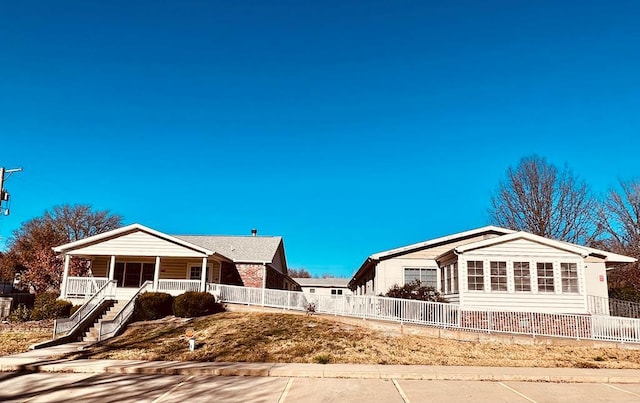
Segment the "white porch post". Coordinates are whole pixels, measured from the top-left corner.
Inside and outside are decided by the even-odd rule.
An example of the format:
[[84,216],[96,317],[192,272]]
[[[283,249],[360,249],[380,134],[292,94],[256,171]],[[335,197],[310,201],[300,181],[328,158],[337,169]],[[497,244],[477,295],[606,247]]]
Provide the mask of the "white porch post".
[[64,267],[62,276],[61,289],[61,298],[66,298],[67,290],[68,273],[69,271],[70,256],[67,254],[65,254],[64,259]]
[[200,291],[203,292],[206,290],[207,267],[207,257],[203,257],[202,263],[201,278]]
[[156,256],[154,274],[153,286],[153,290],[157,292],[159,284],[160,266],[160,256]]
[[108,277],[109,280],[113,280],[114,279],[115,267],[115,262],[116,258],[113,254],[110,258],[109,272]]

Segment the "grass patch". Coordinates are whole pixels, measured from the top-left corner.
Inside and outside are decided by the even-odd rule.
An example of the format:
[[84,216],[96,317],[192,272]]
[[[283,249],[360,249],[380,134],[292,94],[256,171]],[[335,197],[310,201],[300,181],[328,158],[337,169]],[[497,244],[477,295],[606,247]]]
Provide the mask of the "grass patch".
[[[192,320],[187,323],[167,323],[149,322],[130,327],[125,333],[89,350],[87,358],[153,360],[176,360],[236,362],[317,363],[459,365],[527,367],[623,368],[640,368],[640,351],[572,345],[566,346],[539,345],[535,346],[467,342],[385,332],[335,321],[324,317],[273,313],[239,312],[226,312]],[[194,329],[197,347],[192,353],[184,336],[187,326]]]
[[53,323],[52,319],[40,321],[19,323],[4,323],[0,325],[0,356],[10,355],[27,351],[30,345],[51,339],[52,335]]
[[[121,335],[82,352],[82,358],[109,359],[197,361],[222,362],[332,363],[430,365],[536,367],[609,368],[623,368],[640,369],[640,351],[611,348],[595,348],[585,345],[527,345],[467,342],[403,334],[390,330],[383,331],[335,321],[328,317],[273,313],[241,312],[226,312],[191,320],[177,319],[134,323]],[[51,321],[46,325],[10,328],[10,324],[2,328],[0,354],[5,355],[28,350],[28,345],[51,338]],[[189,351],[185,332],[187,328],[193,328],[197,347],[195,351]]]

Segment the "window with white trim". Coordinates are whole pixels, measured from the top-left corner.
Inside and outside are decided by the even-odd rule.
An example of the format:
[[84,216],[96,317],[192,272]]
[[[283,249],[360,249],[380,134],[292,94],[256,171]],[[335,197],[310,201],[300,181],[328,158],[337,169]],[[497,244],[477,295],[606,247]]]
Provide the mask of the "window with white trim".
[[538,289],[538,292],[555,292],[554,283],[553,263],[547,262],[538,262],[537,265]]
[[491,261],[490,264],[491,288],[492,291],[507,291],[507,276],[506,261]]
[[468,286],[468,291],[480,291],[484,290],[484,280],[483,261],[468,261],[467,264]]
[[420,268],[408,267],[404,269],[404,281],[406,285],[416,280],[419,280],[422,286],[437,288],[437,268]]
[[189,279],[192,280],[200,280],[201,278],[202,270],[202,266],[192,265],[190,266]]
[[513,262],[514,288],[516,292],[531,292],[531,278],[530,273],[529,262]]
[[561,263],[560,266],[561,270],[562,288],[562,293],[578,293],[579,291],[578,281],[577,264],[575,263]]

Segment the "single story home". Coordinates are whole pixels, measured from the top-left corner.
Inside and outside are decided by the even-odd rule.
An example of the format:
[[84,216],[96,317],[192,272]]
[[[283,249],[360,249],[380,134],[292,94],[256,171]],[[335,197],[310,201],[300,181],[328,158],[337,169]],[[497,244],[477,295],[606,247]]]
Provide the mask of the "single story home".
[[[61,288],[61,299],[81,298],[90,295],[109,280],[116,280],[119,292],[123,294],[133,293],[146,281],[152,281],[154,290],[177,294],[187,291],[207,291],[207,284],[226,284],[250,287],[299,290],[299,286],[288,276],[283,239],[278,236],[258,236],[255,230],[249,236],[169,235],[138,224],[133,224],[121,228],[55,247],[54,251],[65,259]],[[69,277],[69,264],[72,257],[90,260],[90,277]]]
[[328,295],[333,296],[352,295],[352,291],[347,287],[350,279],[346,278],[293,278],[293,280],[300,285],[301,289],[305,294],[314,295]]
[[357,295],[383,295],[394,285],[402,285],[417,279],[426,285],[434,287],[450,302],[466,307],[526,311],[564,313],[588,313],[588,296],[608,298],[606,270],[637,261],[636,259],[606,251],[546,238],[525,232],[511,230],[494,226],[488,226],[454,234],[374,254],[368,257],[350,280],[349,287]]

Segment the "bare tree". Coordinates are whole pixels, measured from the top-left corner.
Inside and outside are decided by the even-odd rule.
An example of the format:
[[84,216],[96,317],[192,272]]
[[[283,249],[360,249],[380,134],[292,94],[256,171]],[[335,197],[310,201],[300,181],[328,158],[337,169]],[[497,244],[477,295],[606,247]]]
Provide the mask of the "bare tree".
[[587,185],[573,174],[566,166],[562,171],[542,158],[535,155],[521,159],[517,167],[508,169],[506,179],[501,182],[496,192],[492,197],[489,213],[494,224],[516,230],[521,230],[545,237],[576,243],[590,243],[596,235],[595,214],[596,203]]
[[[636,179],[627,182],[619,181],[619,190],[615,189],[609,190],[598,211],[598,224],[603,232],[602,245],[613,251],[640,259],[640,180]],[[611,271],[608,277],[611,289],[630,287],[640,291],[640,265],[636,262]]]
[[312,277],[311,273],[307,270],[303,268],[296,269],[294,268],[289,268],[287,272],[288,275],[293,278],[310,278]]

